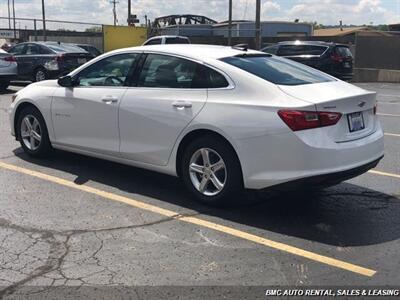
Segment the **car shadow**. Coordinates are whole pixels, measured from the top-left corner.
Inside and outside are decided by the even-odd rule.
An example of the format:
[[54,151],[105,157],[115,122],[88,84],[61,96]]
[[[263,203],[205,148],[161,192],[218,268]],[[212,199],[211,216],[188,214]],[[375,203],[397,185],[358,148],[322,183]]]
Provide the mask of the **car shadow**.
[[263,230],[303,239],[341,247],[358,246],[377,244],[395,240],[400,237],[400,201],[396,197],[349,183],[345,183],[317,192],[294,192],[260,196],[256,197],[259,201],[254,203],[252,194],[247,198],[241,199],[244,205],[225,208],[211,208],[193,201],[191,195],[186,191],[178,178],[111,162],[62,151],[55,151],[49,158],[41,160],[31,158],[18,148],[14,152],[16,156],[23,160],[42,166],[62,171],[76,176],[75,184],[84,184],[89,181],[100,183],[125,192],[153,198],[196,211],[203,215],[214,216],[229,221]]

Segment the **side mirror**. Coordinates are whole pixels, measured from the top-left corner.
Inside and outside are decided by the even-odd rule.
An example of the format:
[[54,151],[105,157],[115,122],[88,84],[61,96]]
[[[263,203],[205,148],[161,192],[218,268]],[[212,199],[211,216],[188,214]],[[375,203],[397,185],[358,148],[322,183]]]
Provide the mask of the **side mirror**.
[[72,77],[68,75],[61,77],[58,79],[58,84],[63,87],[72,87],[76,85],[76,84]]

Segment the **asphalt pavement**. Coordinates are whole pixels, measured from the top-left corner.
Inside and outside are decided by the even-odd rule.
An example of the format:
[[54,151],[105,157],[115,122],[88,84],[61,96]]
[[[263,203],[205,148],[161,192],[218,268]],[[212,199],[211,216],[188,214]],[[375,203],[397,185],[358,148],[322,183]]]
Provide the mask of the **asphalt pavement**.
[[[231,287],[256,286],[260,287],[277,286],[319,287],[332,286],[365,286],[400,285],[400,84],[364,83],[358,86],[378,92],[378,113],[385,130],[385,157],[373,171],[325,190],[313,193],[287,193],[259,196],[258,202],[254,202],[254,195],[249,195],[249,205],[220,209],[209,208],[194,202],[177,178],[114,163],[60,151],[56,151],[50,158],[38,160],[27,157],[10,134],[7,111],[12,94],[21,87],[13,86],[0,97],[0,295],[10,297],[28,293],[40,298],[47,294],[49,286],[78,288],[83,286],[126,287],[122,294],[132,293],[132,298],[145,298],[146,290],[128,289],[132,287],[176,286],[176,290],[164,289],[171,293],[190,293],[189,287],[214,286]],[[220,295],[227,291],[222,289],[215,292]],[[198,293],[208,293],[206,288]]]

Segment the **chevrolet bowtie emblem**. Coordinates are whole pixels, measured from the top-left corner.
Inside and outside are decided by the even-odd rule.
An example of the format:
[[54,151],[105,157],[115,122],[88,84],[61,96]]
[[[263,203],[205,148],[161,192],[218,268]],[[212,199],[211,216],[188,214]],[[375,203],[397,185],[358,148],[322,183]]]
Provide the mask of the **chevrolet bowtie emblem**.
[[362,108],[363,107],[365,106],[366,102],[364,101],[360,101],[362,102],[359,102],[358,106]]

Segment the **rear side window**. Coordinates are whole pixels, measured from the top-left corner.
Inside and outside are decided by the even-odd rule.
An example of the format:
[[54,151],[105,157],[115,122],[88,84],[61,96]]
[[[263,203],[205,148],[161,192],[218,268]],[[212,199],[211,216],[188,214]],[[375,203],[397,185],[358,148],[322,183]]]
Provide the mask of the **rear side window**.
[[321,55],[327,50],[326,46],[305,45],[282,45],[279,49],[279,55],[282,56],[289,56],[308,55]]
[[270,46],[263,49],[262,50],[263,52],[276,55],[278,51],[279,47],[278,45],[273,45],[275,46]]
[[41,54],[53,54],[53,52],[48,48],[44,46],[39,46],[40,55]]
[[352,57],[352,54],[349,48],[347,47],[341,46],[339,46],[335,48],[335,53],[342,57]]
[[268,55],[260,55],[254,56],[249,55],[245,56],[238,56],[222,58],[221,60],[227,63],[268,81],[275,84],[282,85],[299,85],[334,81],[328,75],[299,63],[294,62],[290,60],[278,57],[272,57]]
[[148,54],[139,77],[137,86],[142,87],[167,88],[184,88],[188,89],[209,88],[216,88],[229,86],[225,78],[225,77],[212,69],[192,61],[177,57],[157,54]]
[[189,44],[189,43],[188,39],[176,37],[174,38],[166,38],[166,44]]

